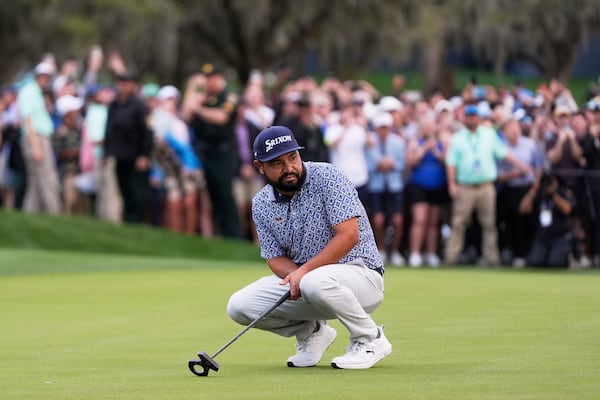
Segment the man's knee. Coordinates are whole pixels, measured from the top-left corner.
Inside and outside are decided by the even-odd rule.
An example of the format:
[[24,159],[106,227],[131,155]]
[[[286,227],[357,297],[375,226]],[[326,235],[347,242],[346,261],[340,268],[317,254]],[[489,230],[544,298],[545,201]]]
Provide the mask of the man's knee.
[[227,313],[231,319],[238,323],[242,325],[247,325],[253,320],[248,316],[247,303],[244,296],[240,295],[240,292],[235,292],[230,298],[227,307]]
[[303,298],[307,303],[312,304],[320,302],[326,294],[327,289],[330,289],[339,286],[339,282],[331,275],[322,271],[316,270],[305,275],[300,282],[300,290]]

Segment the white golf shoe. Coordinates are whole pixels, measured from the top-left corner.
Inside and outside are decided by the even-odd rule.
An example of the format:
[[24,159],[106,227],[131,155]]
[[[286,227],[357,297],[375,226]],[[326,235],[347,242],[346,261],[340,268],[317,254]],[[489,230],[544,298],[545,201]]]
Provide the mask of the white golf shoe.
[[331,363],[332,367],[342,369],[366,369],[370,368],[385,357],[392,353],[392,346],[383,333],[383,327],[378,327],[378,338],[366,343],[362,342],[352,342],[348,348],[345,355],[334,358]]
[[297,352],[295,355],[288,358],[287,363],[288,367],[312,367],[319,363],[324,353],[333,342],[337,334],[336,330],[328,326],[322,321],[318,321],[319,329],[306,339],[298,339],[296,344]]

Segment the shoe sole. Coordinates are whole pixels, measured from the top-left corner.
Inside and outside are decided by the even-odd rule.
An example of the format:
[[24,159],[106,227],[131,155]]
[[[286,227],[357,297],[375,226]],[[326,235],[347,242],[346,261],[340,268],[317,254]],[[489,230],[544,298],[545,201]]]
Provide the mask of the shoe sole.
[[390,350],[385,351],[383,355],[373,361],[368,363],[360,364],[345,365],[333,362],[331,364],[332,367],[336,369],[368,369],[374,366],[380,361],[392,353],[392,349],[388,349]]
[[315,362],[316,363],[304,365],[296,364],[290,361],[287,361],[287,366],[291,368],[307,368],[316,366],[320,361],[323,355],[331,345],[334,341],[337,336],[337,331],[334,330],[334,334],[329,343],[323,352],[320,359]]
[[376,359],[375,360],[375,361],[363,364],[356,364],[348,365],[344,366],[337,363],[331,362],[331,366],[336,369],[367,369],[372,367],[375,365],[384,358],[391,354],[392,352],[392,346],[391,346],[383,352],[382,356]]

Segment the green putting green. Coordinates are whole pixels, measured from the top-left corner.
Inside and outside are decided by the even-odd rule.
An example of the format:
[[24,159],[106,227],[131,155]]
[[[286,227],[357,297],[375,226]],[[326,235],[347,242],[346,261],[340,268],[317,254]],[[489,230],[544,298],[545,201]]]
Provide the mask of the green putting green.
[[0,398],[5,399],[279,399],[304,397],[314,399],[596,399],[600,391],[600,273],[593,272],[485,270],[466,268],[432,270],[389,269],[386,275],[386,300],[373,317],[384,326],[395,351],[374,368],[362,371],[335,370],[328,365],[331,358],[343,353],[347,342],[344,327],[333,321],[339,336],[318,367],[305,369],[286,368],[286,358],[294,352],[294,341],[256,330],[249,331],[216,358],[222,369],[205,377],[196,377],[187,370],[187,363],[200,349],[211,354],[243,328],[227,318],[225,307],[231,292],[268,272],[263,262],[217,261],[61,251],[0,249]]

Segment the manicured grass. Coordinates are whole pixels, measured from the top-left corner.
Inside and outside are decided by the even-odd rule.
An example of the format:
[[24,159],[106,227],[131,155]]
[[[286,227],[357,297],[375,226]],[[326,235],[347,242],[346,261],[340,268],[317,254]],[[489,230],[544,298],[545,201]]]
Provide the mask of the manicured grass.
[[120,225],[103,222],[87,217],[51,216],[40,214],[26,214],[18,212],[8,212],[0,210],[0,247],[15,248],[43,249],[120,254],[152,255],[176,257],[190,257],[207,259],[250,260],[260,261],[259,250],[257,246],[247,241],[237,241],[217,239],[205,240],[197,236],[189,236],[151,227],[147,225]]
[[431,270],[391,269],[386,273],[386,300],[373,317],[386,326],[386,333],[394,347],[394,353],[373,369],[360,372],[330,369],[328,360],[344,351],[346,332],[337,322],[333,323],[340,335],[317,368],[287,369],[285,359],[294,352],[294,341],[252,329],[217,358],[222,370],[204,378],[193,376],[187,369],[187,362],[199,349],[212,353],[243,328],[227,318],[225,308],[230,293],[267,272],[264,262],[219,261],[139,255],[132,256],[60,251],[0,249],[0,391],[2,399],[244,399],[283,399],[288,398],[345,399],[596,399],[600,390],[600,289],[600,276],[597,272],[580,273],[465,269]]

